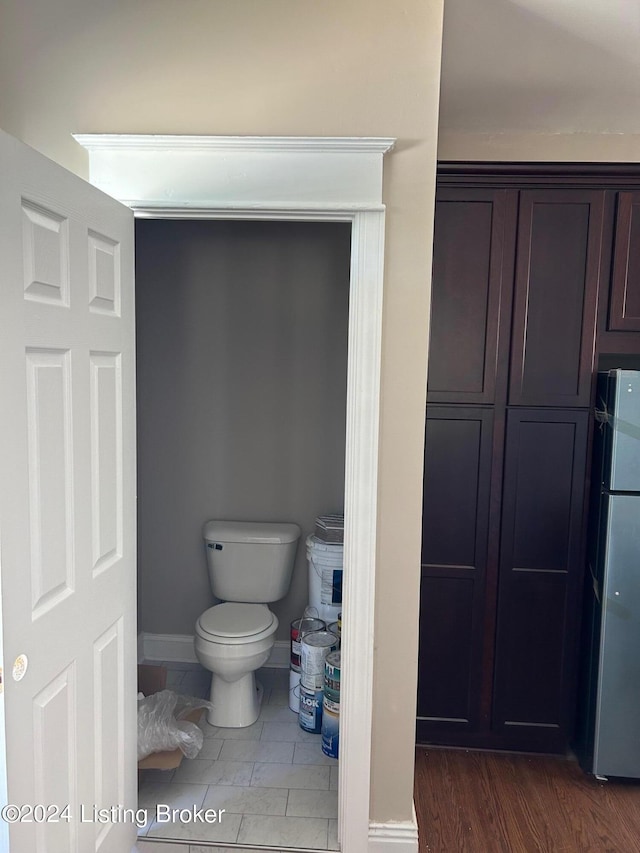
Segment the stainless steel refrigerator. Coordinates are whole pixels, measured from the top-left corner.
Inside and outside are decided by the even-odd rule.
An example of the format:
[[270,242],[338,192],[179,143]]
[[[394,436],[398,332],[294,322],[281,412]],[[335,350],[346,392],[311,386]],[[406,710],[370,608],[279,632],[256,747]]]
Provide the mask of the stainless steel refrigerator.
[[621,777],[640,778],[640,371],[618,369],[599,374],[598,380],[589,526],[588,558],[579,703],[577,752],[583,768],[599,777]]

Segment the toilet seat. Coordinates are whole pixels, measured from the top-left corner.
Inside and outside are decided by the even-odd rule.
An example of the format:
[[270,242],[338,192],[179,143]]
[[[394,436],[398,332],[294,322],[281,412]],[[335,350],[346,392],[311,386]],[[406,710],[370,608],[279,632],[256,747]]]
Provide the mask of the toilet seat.
[[271,635],[278,627],[277,617],[263,604],[232,602],[226,602],[214,606],[205,611],[199,618],[196,625],[196,632],[203,639],[207,641],[230,645],[239,644],[262,639]]

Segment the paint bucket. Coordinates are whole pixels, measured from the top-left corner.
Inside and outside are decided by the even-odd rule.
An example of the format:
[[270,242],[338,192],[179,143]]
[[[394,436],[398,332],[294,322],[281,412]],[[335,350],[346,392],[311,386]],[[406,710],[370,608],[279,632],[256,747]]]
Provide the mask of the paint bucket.
[[321,725],[321,738],[322,750],[325,755],[333,758],[338,759],[339,745],[339,700],[337,701],[325,694],[323,701],[323,709]]
[[327,631],[318,631],[306,635],[302,638],[301,647],[301,684],[308,689],[320,690],[324,687],[325,665],[325,659],[328,653],[337,649],[337,636]]
[[291,641],[290,662],[291,668],[299,672],[301,667],[301,658],[300,660],[301,648],[300,646],[302,637],[307,634],[312,632],[324,630],[327,624],[321,619],[305,616],[291,622]]
[[299,713],[300,699],[300,672],[293,669],[290,669],[289,688],[289,708],[296,713]]
[[341,674],[341,654],[339,650],[328,654],[325,660],[325,691],[329,691],[333,694],[339,694],[340,690]]
[[323,694],[322,690],[309,689],[300,684],[299,693],[300,693],[299,708],[299,724],[302,729],[311,733],[320,733],[322,726],[323,700]]
[[342,586],[344,551],[344,546],[340,544],[331,544],[322,541],[315,536],[309,536],[306,541],[309,570],[309,603],[317,610],[320,617],[328,622],[336,620],[342,605]]
[[338,641],[338,648],[340,644],[340,624],[337,620],[327,625],[327,630],[337,635]]

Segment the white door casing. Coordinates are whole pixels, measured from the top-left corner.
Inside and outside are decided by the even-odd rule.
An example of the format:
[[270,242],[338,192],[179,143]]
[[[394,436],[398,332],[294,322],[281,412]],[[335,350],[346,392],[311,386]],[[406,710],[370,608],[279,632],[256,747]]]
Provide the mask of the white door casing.
[[[157,218],[347,221],[352,225],[348,345],[345,489],[345,570],[343,582],[343,623],[339,785],[339,839],[345,853],[366,853],[372,845],[379,845],[379,827],[369,822],[373,688],[374,622],[377,527],[377,507],[385,209],[382,200],[383,155],[393,147],[393,138],[234,137],[85,134],[74,136],[90,153],[90,181],[132,208],[137,216]],[[407,827],[414,848],[416,830],[412,821]]]
[[384,239],[384,206],[382,202],[382,155],[393,146],[394,139],[366,138],[229,137],[86,134],[74,137],[90,151],[90,179],[95,185],[132,207],[136,215],[156,218],[257,219],[348,221],[352,224],[347,395],[345,495],[345,566],[343,600],[343,678],[341,696],[341,736],[339,836],[342,848],[350,853],[366,853],[370,838],[369,806],[373,680],[373,651],[377,513],[378,442],[380,392]]
[[[119,819],[94,822],[93,808],[133,808],[136,804],[135,469],[133,217],[130,210],[11,137],[0,134],[0,547],[7,800],[18,806],[49,806],[49,821],[15,822],[8,827],[11,853],[122,853],[132,848],[136,825]],[[12,678],[14,663],[22,655],[23,665],[22,680]]]

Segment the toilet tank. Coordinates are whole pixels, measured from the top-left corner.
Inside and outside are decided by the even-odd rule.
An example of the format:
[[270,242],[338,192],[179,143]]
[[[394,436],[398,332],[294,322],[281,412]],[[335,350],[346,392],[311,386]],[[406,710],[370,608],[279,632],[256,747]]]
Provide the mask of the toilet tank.
[[204,525],[203,534],[205,539],[209,577],[214,595],[224,601],[267,603],[279,600],[287,594],[290,584],[297,546],[301,531],[297,524],[289,523],[266,523],[211,520]]

